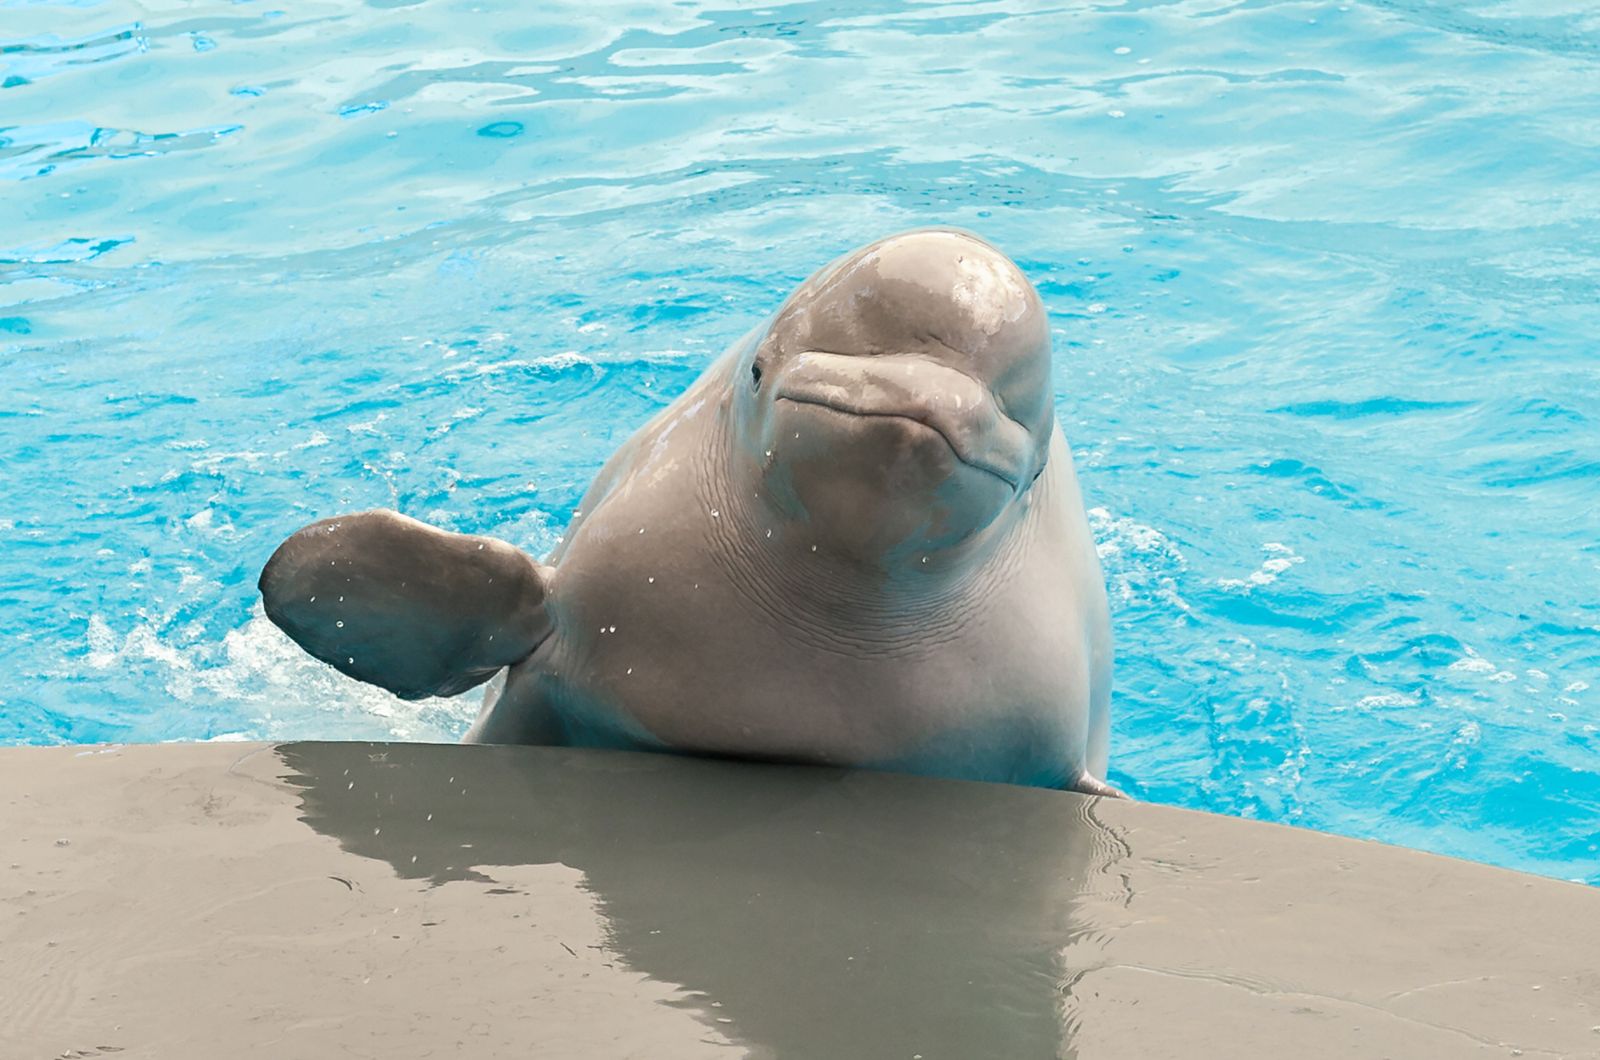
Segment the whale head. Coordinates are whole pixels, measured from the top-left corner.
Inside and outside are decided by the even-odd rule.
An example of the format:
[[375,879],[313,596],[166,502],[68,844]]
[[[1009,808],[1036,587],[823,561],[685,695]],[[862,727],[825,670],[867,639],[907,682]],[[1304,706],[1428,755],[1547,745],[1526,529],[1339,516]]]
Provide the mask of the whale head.
[[815,538],[838,551],[882,557],[958,548],[1019,508],[1045,465],[1054,421],[1050,390],[1050,337],[1046,315],[1036,291],[1014,263],[992,245],[964,230],[919,229],[879,240],[839,258],[802,283],[742,351],[735,367],[737,437],[759,471],[767,501],[788,518],[802,520]]

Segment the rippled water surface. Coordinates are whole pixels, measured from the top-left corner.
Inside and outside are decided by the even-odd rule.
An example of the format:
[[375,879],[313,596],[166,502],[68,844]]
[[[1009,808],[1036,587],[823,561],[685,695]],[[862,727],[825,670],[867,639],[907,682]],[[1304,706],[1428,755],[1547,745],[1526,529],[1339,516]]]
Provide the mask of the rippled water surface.
[[543,4],[468,2],[0,3],[0,676],[0,743],[307,737],[456,738],[478,696],[405,705],[304,658],[260,616],[253,578],[277,541],[309,519],[377,504],[544,552],[606,454],[816,266],[856,244],[917,223],[977,229],[1016,258],[1044,294],[1056,327],[1058,409],[1079,463],[1110,586],[1119,648],[1112,778],[1145,799],[1313,826],[1600,884],[1600,14],[1580,0],[1043,3]]

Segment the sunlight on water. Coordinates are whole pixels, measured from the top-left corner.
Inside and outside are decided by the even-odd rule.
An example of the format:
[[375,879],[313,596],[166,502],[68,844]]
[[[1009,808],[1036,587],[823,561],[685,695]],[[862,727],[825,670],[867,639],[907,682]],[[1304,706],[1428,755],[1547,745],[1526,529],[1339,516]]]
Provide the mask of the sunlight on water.
[[309,737],[456,738],[477,697],[409,704],[358,686],[297,653],[260,615],[253,580],[277,541],[312,518],[378,504],[545,552],[604,456],[818,265],[851,246],[917,223],[960,223],[998,242],[1037,283],[1055,319],[1057,408],[1077,456],[1110,589],[1119,646],[1112,779],[1144,798],[1385,840],[1600,883],[1600,377],[1593,369],[1600,326],[1600,14],[1583,2],[1167,0],[1073,4],[868,2],[771,4],[248,3],[0,2],[0,483],[0,619],[0,742]]

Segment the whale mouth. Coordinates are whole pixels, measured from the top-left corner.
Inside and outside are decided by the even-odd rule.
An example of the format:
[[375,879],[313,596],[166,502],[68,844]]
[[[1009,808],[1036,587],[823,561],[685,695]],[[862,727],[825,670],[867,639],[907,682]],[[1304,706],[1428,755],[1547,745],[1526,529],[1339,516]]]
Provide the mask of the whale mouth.
[[850,354],[808,349],[789,358],[773,380],[773,401],[814,407],[857,419],[899,419],[933,432],[945,442],[959,462],[998,478],[1017,494],[1042,462],[1038,443],[1029,430],[1006,413],[987,383],[959,368],[918,354]]
[[825,396],[784,393],[776,396],[775,400],[819,408],[841,415],[861,419],[892,419],[914,424],[934,434],[943,441],[960,463],[993,476],[1015,492],[1019,484],[1017,477],[993,463],[963,452],[956,442],[926,411],[898,411],[864,407],[832,395]]

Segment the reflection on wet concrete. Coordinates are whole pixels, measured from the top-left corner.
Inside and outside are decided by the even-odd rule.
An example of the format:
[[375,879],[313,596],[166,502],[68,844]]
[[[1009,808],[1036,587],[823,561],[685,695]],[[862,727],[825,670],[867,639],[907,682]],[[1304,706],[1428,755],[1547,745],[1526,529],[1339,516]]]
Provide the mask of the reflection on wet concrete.
[[1126,897],[1117,866],[1128,850],[1115,830],[1098,821],[1094,801],[1070,794],[865,773],[549,749],[375,745],[363,755],[348,745],[292,744],[277,750],[302,793],[304,820],[354,854],[385,860],[405,879],[482,882],[487,892],[515,902],[516,888],[501,886],[495,867],[560,863],[580,871],[608,923],[608,948],[633,969],[685,988],[705,1022],[758,1053],[784,1056],[1023,1057],[1069,1055],[1067,994],[1102,940],[1091,911]]

